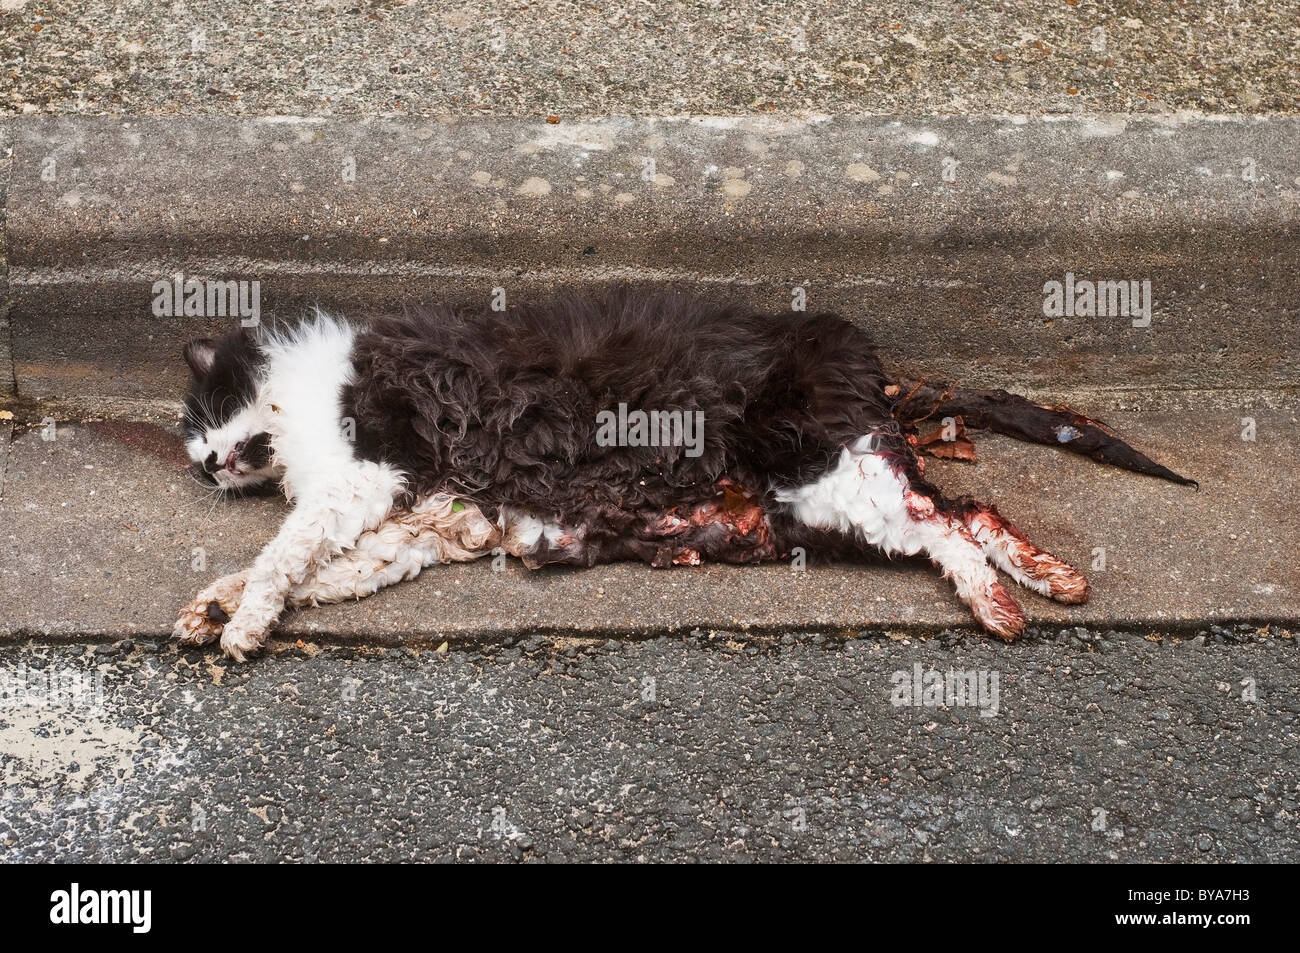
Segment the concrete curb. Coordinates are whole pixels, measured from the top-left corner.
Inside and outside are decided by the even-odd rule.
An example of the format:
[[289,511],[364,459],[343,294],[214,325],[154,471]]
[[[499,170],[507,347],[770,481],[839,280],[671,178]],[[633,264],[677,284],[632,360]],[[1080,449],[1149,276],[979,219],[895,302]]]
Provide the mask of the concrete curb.
[[[1203,481],[1200,494],[1000,439],[977,468],[939,463],[940,484],[996,503],[1046,547],[1085,568],[1101,546],[1110,556],[1086,608],[1024,598],[1035,624],[1193,629],[1206,624],[1300,620],[1300,582],[1289,554],[1298,363],[1300,119],[948,119],[938,120],[614,120],[581,124],[483,120],[438,124],[194,120],[24,119],[0,124],[14,146],[4,212],[16,394],[7,399],[20,424],[7,448],[0,519],[18,543],[0,561],[7,602],[0,639],[88,640],[165,636],[175,612],[211,576],[245,565],[280,516],[274,502],[235,504],[214,517],[186,483],[174,433],[123,419],[167,419],[184,385],[178,347],[188,335],[231,327],[238,316],[154,314],[154,282],[185,278],[258,282],[261,322],[290,318],[314,303],[355,313],[425,297],[485,302],[501,287],[511,303],[561,284],[651,283],[770,309],[789,309],[799,288],[809,308],[842,310],[871,329],[895,367],[1017,389],[1044,398],[1086,395],[1079,409],[1100,412],[1153,456]],[[547,631],[609,635],[709,629],[769,632],[807,629],[927,631],[970,622],[941,579],[914,567],[827,567],[802,575],[781,566],[665,574],[623,565],[576,573],[492,573],[482,565],[444,568],[364,603],[290,615],[283,630],[290,637],[412,644]],[[1152,282],[1152,323],[1136,328],[1131,316],[1044,315],[1044,285],[1067,274]],[[62,428],[46,443],[26,425],[48,414],[109,416],[111,422]],[[1242,442],[1244,417],[1258,421],[1258,440]]]
[[11,327],[9,317],[10,296],[9,292],[8,255],[7,200],[12,161],[12,123],[0,123],[0,405],[15,394],[16,387],[12,355]]
[[[20,401],[130,413],[175,399],[183,377],[176,349],[189,334],[230,325],[230,317],[154,315],[152,285],[177,273],[200,279],[259,281],[262,321],[289,317],[312,303],[354,312],[424,297],[486,301],[499,286],[513,302],[561,283],[599,285],[620,281],[673,285],[770,309],[787,309],[800,286],[810,308],[842,310],[869,325],[893,361],[924,372],[1017,386],[1292,387],[1299,383],[1300,118],[1102,118],[784,119],[682,118],[550,124],[515,120],[403,123],[385,121],[33,118],[0,124],[14,146],[6,219],[15,377]],[[1151,281],[1152,325],[1134,328],[1128,316],[1045,316],[1045,282],[1084,279]]]
[[[1145,627],[1157,632],[1195,631],[1216,624],[1300,621],[1300,576],[1292,552],[1298,505],[1291,490],[1298,405],[1269,393],[1236,395],[1235,402],[1187,411],[1150,410],[1107,413],[1108,421],[1156,457],[1203,481],[1199,492],[1004,438],[977,438],[978,465],[932,459],[928,471],[945,490],[994,502],[1036,542],[1083,569],[1094,587],[1086,606],[1062,606],[1022,590],[1016,592],[1034,624],[1042,626]],[[214,577],[248,566],[287,512],[281,499],[215,500],[186,478],[184,456],[175,434],[152,424],[109,421],[59,425],[46,441],[37,429],[15,434],[0,509],[0,525],[16,544],[0,547],[0,639],[75,641],[167,637],[178,609]],[[417,579],[361,601],[288,614],[279,633],[292,639],[411,645],[494,640],[541,632],[613,637],[702,630],[758,633],[821,630],[919,632],[971,625],[970,616],[935,570],[918,560],[809,567],[801,573],[784,564],[661,570],[625,563],[577,571],[559,568],[530,572],[512,560],[497,571],[487,561],[430,568]],[[1245,444],[1239,436],[1243,415],[1257,422],[1256,440]]]

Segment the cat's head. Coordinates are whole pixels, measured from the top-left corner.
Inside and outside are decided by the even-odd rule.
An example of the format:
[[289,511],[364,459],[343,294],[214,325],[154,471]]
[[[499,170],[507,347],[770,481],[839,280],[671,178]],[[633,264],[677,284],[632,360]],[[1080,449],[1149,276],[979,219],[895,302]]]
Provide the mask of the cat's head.
[[218,340],[204,338],[189,340],[184,349],[184,358],[192,373],[192,388],[184,403],[183,438],[196,475],[203,482],[228,490],[249,490],[274,481],[279,475],[272,461],[270,438],[267,431],[269,410],[260,406],[257,390],[265,359],[252,336],[241,330]]

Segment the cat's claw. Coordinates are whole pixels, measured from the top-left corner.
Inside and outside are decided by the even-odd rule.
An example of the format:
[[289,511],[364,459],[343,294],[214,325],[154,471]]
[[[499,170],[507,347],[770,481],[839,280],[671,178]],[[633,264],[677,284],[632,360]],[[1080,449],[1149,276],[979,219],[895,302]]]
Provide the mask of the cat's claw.
[[203,646],[216,640],[221,635],[221,626],[211,622],[205,618],[193,612],[188,607],[183,610],[173,629],[172,637],[184,646]]

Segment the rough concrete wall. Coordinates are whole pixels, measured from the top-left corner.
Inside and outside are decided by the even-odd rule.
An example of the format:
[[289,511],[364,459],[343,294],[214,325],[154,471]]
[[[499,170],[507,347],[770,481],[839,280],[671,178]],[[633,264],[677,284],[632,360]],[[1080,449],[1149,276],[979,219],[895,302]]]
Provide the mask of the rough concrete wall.
[[[610,120],[578,124],[514,121],[368,122],[41,118],[16,121],[9,223],[15,352],[20,391],[27,397],[150,400],[174,395],[183,375],[176,353],[186,335],[230,326],[230,318],[155,316],[151,285],[178,273],[201,279],[259,281],[262,320],[289,318],[314,303],[355,313],[417,299],[446,298],[484,304],[499,287],[512,302],[562,284],[652,283],[772,310],[789,309],[801,294],[809,308],[843,311],[873,331],[892,362],[925,373],[1037,388],[1101,385],[1184,387],[1290,386],[1296,384],[1299,181],[1296,119],[1079,119],[1059,118]],[[1045,315],[1046,282],[1077,279],[1149,282],[1153,313],[1146,327],[1124,315]]]

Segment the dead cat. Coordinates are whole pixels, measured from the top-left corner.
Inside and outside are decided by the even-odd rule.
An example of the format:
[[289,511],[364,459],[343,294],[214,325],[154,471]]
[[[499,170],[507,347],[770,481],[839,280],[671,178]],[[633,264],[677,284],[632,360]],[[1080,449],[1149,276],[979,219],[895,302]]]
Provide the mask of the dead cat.
[[563,295],[507,313],[449,307],[414,308],[357,324],[318,312],[288,329],[190,341],[183,353],[194,375],[184,414],[184,438],[197,475],[221,489],[237,491],[276,481],[294,507],[249,569],[216,581],[182,611],[173,634],[189,645],[216,641],[239,661],[262,646],[285,607],[360,598],[440,562],[474,559],[500,548],[532,566],[642,560],[659,567],[784,559],[797,547],[812,556],[849,560],[870,553],[926,557],[939,568],[985,630],[1010,641],[1025,628],[1025,615],[997,575],[1066,604],[1086,601],[1089,585],[1073,567],[1034,546],[992,506],[967,498],[949,499],[925,479],[916,436],[917,420],[962,417],[966,425],[1055,446],[1140,473],[1196,485],[1133,449],[1102,424],[1068,409],[1043,407],[1005,392],[941,388],[890,377],[866,334],[846,319],[827,313],[759,314],[676,295],[617,289],[603,296]]

